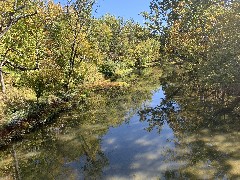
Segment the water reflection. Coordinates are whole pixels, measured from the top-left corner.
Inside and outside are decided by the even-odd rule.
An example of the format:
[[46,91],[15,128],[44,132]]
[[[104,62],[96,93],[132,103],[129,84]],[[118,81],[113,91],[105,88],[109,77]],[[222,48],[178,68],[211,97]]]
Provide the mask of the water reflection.
[[220,107],[213,106],[209,107],[203,102],[192,96],[186,90],[184,95],[177,91],[171,86],[163,86],[163,89],[159,87],[158,77],[151,75],[152,79],[140,81],[127,90],[115,91],[94,94],[93,98],[85,105],[63,114],[52,124],[35,132],[26,135],[22,142],[11,144],[0,151],[0,178],[5,179],[102,179],[225,179],[240,179],[240,133],[238,116],[233,112],[218,116],[213,116]]
[[193,81],[187,83],[182,81],[180,82],[171,80],[171,83],[164,84],[165,97],[158,106],[142,109],[139,113],[141,120],[149,122],[150,131],[154,128],[162,129],[162,127],[166,122],[173,131],[174,135],[178,140],[174,149],[168,153],[173,155],[171,161],[181,162],[185,162],[185,165],[173,171],[171,170],[166,171],[164,177],[175,178],[208,179],[240,179],[240,147],[239,106],[239,98],[236,94],[219,88],[218,91],[212,87],[208,89],[205,85],[205,90],[201,91],[203,85]]
[[[51,124],[33,133],[25,135],[23,141],[12,144],[1,149],[0,154],[0,177],[6,179],[80,179],[83,177],[90,179],[101,178],[104,168],[108,166],[109,162],[101,147],[101,139],[108,131],[110,127],[115,127],[120,126],[123,122],[128,122],[130,117],[137,112],[144,102],[150,101],[152,95],[159,86],[159,72],[149,71],[141,77],[135,76],[130,78],[131,88],[118,90],[110,90],[103,92],[99,92],[91,94],[91,99],[85,104],[65,113],[61,114],[58,119]],[[13,146],[16,157],[13,156]],[[16,161],[19,166],[16,168]],[[143,78],[143,82],[138,80]]]
[[174,149],[176,140],[171,129],[166,122],[163,127],[161,132],[159,135],[157,130],[146,133],[145,127],[148,127],[148,123],[146,122],[141,123],[138,121],[139,117],[135,116],[128,125],[124,125],[116,129],[111,129],[107,135],[103,139],[102,146],[103,150],[107,156],[111,165],[105,171],[106,174],[105,179],[120,179],[139,178],[144,179],[153,178],[159,177],[163,171],[169,167],[170,169],[175,168],[180,165],[173,162],[165,163],[168,158],[168,152]]

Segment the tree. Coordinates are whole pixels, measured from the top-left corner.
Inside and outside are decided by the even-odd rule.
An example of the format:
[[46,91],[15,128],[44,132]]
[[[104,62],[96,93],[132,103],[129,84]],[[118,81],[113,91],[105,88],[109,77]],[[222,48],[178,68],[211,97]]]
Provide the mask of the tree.
[[[22,20],[33,16],[37,13],[35,9],[30,7],[34,4],[30,1],[26,1],[14,0],[16,1],[10,0],[5,1],[1,1],[0,4],[0,10],[1,14],[0,19],[0,55],[1,59],[0,64],[0,80],[2,91],[4,94],[5,92],[5,85],[3,75],[4,71],[3,70],[3,66],[8,65],[14,68],[21,70],[27,70],[28,68],[22,66],[17,64],[15,64],[8,59],[8,56],[13,49],[10,47],[7,48],[5,39],[9,37],[4,37],[11,29],[15,24]],[[10,36],[12,35],[7,35]]]
[[149,26],[153,31],[157,30],[160,35],[161,49],[161,53],[166,57],[165,66],[167,71],[171,69],[175,75],[182,76],[185,74],[191,74],[193,78],[198,78],[201,76],[205,76],[205,83],[209,84],[213,83],[219,83],[219,80],[224,78],[229,83],[238,82],[237,69],[239,62],[239,49],[237,46],[239,38],[237,37],[239,34],[238,26],[239,22],[239,1],[207,0],[208,1],[182,0],[166,0],[162,1],[156,0],[151,1],[151,13],[144,13],[144,15],[149,21]]
[[28,7],[32,5],[32,2],[28,0],[27,1],[17,0],[9,0],[5,1],[1,1],[0,4],[0,12],[3,12],[1,13],[0,22],[0,39],[10,30],[12,26],[22,19],[33,16],[34,15],[38,12],[34,11],[36,12],[30,12],[34,10],[31,10],[29,11]]
[[62,13],[57,16],[56,20],[51,24],[49,24],[48,29],[49,33],[48,38],[48,48],[51,52],[52,57],[63,75],[61,84],[63,85],[66,92],[73,87],[81,82],[83,74],[80,70],[83,62],[97,62],[101,56],[98,51],[98,49],[95,44],[89,41],[87,37],[91,20],[91,12],[94,1],[76,1],[76,2],[65,7],[64,8]]

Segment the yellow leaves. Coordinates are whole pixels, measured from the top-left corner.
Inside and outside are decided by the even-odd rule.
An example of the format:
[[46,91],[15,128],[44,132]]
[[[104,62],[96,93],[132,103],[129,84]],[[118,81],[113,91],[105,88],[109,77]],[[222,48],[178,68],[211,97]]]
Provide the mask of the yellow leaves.
[[[89,79],[85,81],[93,81],[93,75],[100,76],[97,67],[104,63],[109,65],[109,60],[114,63],[113,68],[116,73],[117,77],[127,74],[134,69],[136,58],[144,65],[157,59],[160,45],[158,42],[150,38],[145,38],[150,35],[150,31],[131,21],[124,22],[121,18],[116,18],[110,15],[100,19],[91,19],[88,15],[88,10],[81,12],[73,8],[73,6],[69,6],[68,12],[65,6],[63,9],[59,4],[55,4],[54,1],[31,1],[25,12],[31,12],[37,10],[37,14],[30,18],[19,21],[11,30],[4,43],[8,46],[18,50],[11,53],[10,59],[17,63],[33,68],[35,64],[38,64],[39,70],[29,72],[25,75],[30,79],[26,79],[26,84],[37,92],[40,91],[39,97],[44,90],[48,91],[50,86],[55,86],[56,82],[59,86],[69,84],[71,87],[82,82],[86,75]],[[9,5],[9,10],[13,7]],[[8,2],[14,3],[13,0]],[[94,65],[95,69],[91,67]]]
[[13,0],[3,0],[1,1],[0,2],[0,12],[2,13],[7,12],[11,11],[9,12],[13,11],[13,9],[15,1]]
[[46,7],[46,13],[45,11],[47,18],[47,20],[53,20],[58,17],[58,16],[62,14],[63,10],[63,9],[60,4],[56,4],[52,1],[49,1]]

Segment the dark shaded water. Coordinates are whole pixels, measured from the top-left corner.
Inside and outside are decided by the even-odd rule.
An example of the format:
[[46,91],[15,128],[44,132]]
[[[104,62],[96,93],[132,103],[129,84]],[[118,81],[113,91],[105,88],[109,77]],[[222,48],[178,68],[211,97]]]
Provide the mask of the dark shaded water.
[[165,88],[165,96],[156,79],[148,82],[140,82],[125,92],[97,94],[90,100],[88,105],[77,108],[71,112],[63,113],[59,119],[54,123],[33,133],[27,134],[23,141],[12,144],[0,152],[0,179],[124,179],[240,179],[240,129],[238,116],[232,112],[222,115],[213,117],[208,113],[213,113],[214,105],[204,110],[205,104],[200,105],[196,99],[175,95],[173,100],[168,93],[169,86]]

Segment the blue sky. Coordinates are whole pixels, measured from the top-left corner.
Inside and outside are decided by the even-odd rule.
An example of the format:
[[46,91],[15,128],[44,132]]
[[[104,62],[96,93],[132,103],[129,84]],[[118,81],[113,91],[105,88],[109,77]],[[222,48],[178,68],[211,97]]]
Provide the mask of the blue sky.
[[[144,18],[139,15],[138,14],[143,11],[149,11],[149,8],[150,0],[97,0],[97,7],[98,5],[97,11],[97,15],[95,12],[94,15],[95,17],[99,17],[107,13],[109,13],[118,17],[119,16],[123,17],[124,19],[128,19],[132,18],[136,21],[142,24],[143,24],[144,20]],[[66,0],[53,0],[56,2],[66,3],[68,1]]]

